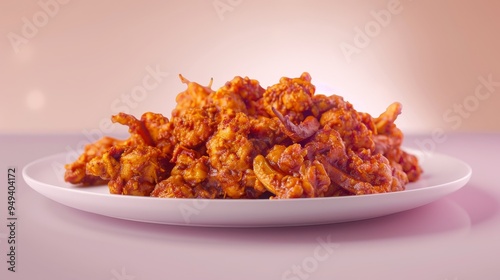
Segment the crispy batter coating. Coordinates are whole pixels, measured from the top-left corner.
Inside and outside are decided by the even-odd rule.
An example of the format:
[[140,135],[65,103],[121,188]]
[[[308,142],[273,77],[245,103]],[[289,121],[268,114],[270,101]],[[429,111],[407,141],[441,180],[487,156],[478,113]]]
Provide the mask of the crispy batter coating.
[[215,107],[210,106],[206,106],[201,108],[189,108],[178,116],[173,117],[172,121],[173,123],[173,133],[176,139],[178,139],[179,144],[188,148],[195,148],[203,144],[204,145],[209,138],[214,132],[216,130],[217,124],[215,117],[217,111]]
[[283,115],[288,117],[293,122],[298,123],[305,119],[306,116],[313,106],[313,101],[312,97],[315,91],[315,87],[311,82],[311,77],[308,73],[304,73],[298,78],[287,78],[285,77],[281,78],[279,83],[270,87],[264,92],[263,97],[264,107],[266,111],[270,116],[274,116],[273,108],[278,111]]
[[326,197],[330,191],[331,181],[322,164],[316,160],[312,161],[306,160],[307,150],[301,148],[300,144],[293,144],[287,147],[280,145],[276,145],[265,157],[261,155],[255,157],[253,164],[258,179],[262,182],[266,189],[275,195],[276,198]]
[[172,152],[172,132],[168,120],[160,114],[148,113],[143,114],[140,120],[131,115],[121,113],[112,117],[112,121],[128,126],[131,135],[127,140],[116,142],[109,146],[107,150],[91,159],[86,162],[86,174],[93,176],[98,177],[107,182],[110,192],[114,194],[122,194],[144,196],[149,196],[156,184],[168,176],[172,167],[170,160]]
[[349,102],[344,101],[342,97],[338,96],[331,96],[335,101],[335,105],[321,115],[320,120],[321,126],[329,126],[339,132],[345,144],[346,148],[355,150],[366,149],[374,149],[373,135],[374,131],[372,129],[371,118],[365,114],[357,112]]
[[417,157],[402,150],[403,132],[394,124],[403,107],[398,101],[388,106],[386,110],[377,117],[355,110],[353,105],[337,95],[316,94],[308,72],[297,78],[284,77],[276,84],[264,89],[257,80],[237,76],[215,91],[211,89],[211,80],[207,87],[180,77],[188,88],[176,97],[177,104],[170,119],[158,113],[146,112],[138,119],[131,115],[123,113],[112,116],[112,121],[129,127],[130,137],[124,141],[106,137],[88,146],[78,160],[66,166],[65,179],[70,183],[86,185],[108,183],[110,193],[172,198],[249,199],[263,198],[270,199],[304,198],[372,194],[405,190],[405,185],[419,179],[422,172]]
[[209,95],[214,92],[211,88],[212,80],[208,86],[203,86],[197,83],[189,81],[181,75],[179,75],[182,82],[187,85],[187,89],[177,95],[176,100],[177,104],[175,108],[172,113],[172,116],[178,116],[179,114],[183,114],[184,111],[190,108],[199,108],[204,106],[207,104]]
[[247,170],[252,170],[252,156],[254,147],[252,143],[248,138],[250,130],[250,120],[248,116],[240,112],[233,117],[227,115],[219,124],[216,132],[206,144],[208,157],[212,168],[211,173],[217,182],[217,186],[221,188],[225,197],[232,198],[241,198],[245,196],[246,192],[246,188],[252,188],[254,182],[250,181],[251,185],[248,185],[247,174]]
[[262,103],[262,97],[265,91],[265,89],[261,87],[257,80],[250,79],[247,77],[244,78],[236,76],[213,94],[210,97],[210,101],[218,107],[220,111],[226,110],[244,112],[251,116],[257,116],[261,115],[265,116],[265,110]]
[[185,148],[181,146],[177,146],[172,161],[176,163],[171,172],[171,176],[157,184],[150,196],[159,197],[190,198],[215,198],[219,196],[221,192],[220,189],[208,186],[210,167],[207,156],[202,156],[197,151]]
[[87,163],[93,159],[93,158],[102,156],[105,153],[113,146],[122,143],[122,141],[109,137],[104,137],[99,140],[91,144],[86,145],[83,152],[75,162],[64,165],[66,170],[64,177],[65,181],[73,184],[92,185],[102,184],[107,182],[107,180],[87,173],[86,168]]
[[278,144],[283,144],[289,140],[289,139],[283,132],[280,128],[280,121],[276,118],[271,118],[262,116],[258,116],[260,117],[250,119],[250,131],[248,137],[253,145],[253,149],[252,158],[260,154],[266,154],[269,149]]
[[173,153],[175,146],[176,139],[174,135],[174,127],[173,123],[169,121],[169,119],[160,114],[149,112],[145,112],[141,117],[141,121],[146,128],[149,134],[154,146],[160,149],[167,157],[171,157]]
[[87,165],[86,172],[91,175],[98,176],[104,179],[109,180],[108,185],[110,193],[143,196],[149,196],[157,183],[161,181],[166,177],[169,164],[167,159],[161,151],[161,150],[155,147],[144,145],[139,145],[134,147],[129,147],[122,151],[113,148],[102,156],[92,159]]

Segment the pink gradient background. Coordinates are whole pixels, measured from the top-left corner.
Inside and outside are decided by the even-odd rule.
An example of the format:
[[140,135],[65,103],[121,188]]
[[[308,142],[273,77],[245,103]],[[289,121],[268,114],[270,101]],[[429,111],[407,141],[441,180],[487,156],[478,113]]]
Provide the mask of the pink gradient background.
[[215,89],[238,74],[259,80],[264,87],[276,83],[281,76],[299,76],[304,70],[310,73],[320,92],[340,94],[362,111],[377,115],[392,101],[401,101],[405,107],[398,123],[404,131],[428,133],[439,127],[447,131],[500,131],[497,111],[500,104],[500,86],[485,99],[474,105],[474,110],[452,122],[443,118],[443,114],[472,95],[479,84],[478,77],[491,75],[493,81],[500,81],[500,21],[498,17],[500,1],[400,1],[400,13],[392,15],[390,22],[377,33],[359,54],[353,54],[349,63],[340,48],[341,43],[353,44],[357,26],[362,29],[375,18],[370,14],[385,9],[390,1],[311,1],[299,0],[251,1],[219,1],[236,4],[228,11],[219,15],[210,0],[174,1],[74,1],[58,5],[58,9],[16,53],[9,37],[12,33],[22,36],[23,17],[33,22],[33,16],[45,11],[37,1],[0,1],[0,91],[3,97],[0,106],[0,133],[50,133],[91,131],[99,128],[100,122],[113,114],[112,104],[141,84],[148,66],[170,73],[138,103],[129,111],[137,116],[148,110],[170,115],[176,94],[185,88],[176,75],[182,74],[189,79],[206,85],[213,76]]
[[[221,18],[213,6],[214,0],[130,1],[69,0],[16,52],[9,39],[9,34],[22,34],[23,18],[33,21],[33,16],[45,12],[39,4],[56,0],[1,0],[0,5],[0,138],[0,182],[6,183],[6,166],[18,167],[18,274],[6,271],[6,191],[0,192],[0,243],[0,279],[118,279],[114,274],[123,272],[136,280],[170,278],[179,279],[283,279],[283,272],[311,257],[318,244],[316,239],[331,236],[339,245],[308,279],[437,279],[442,280],[499,279],[500,190],[496,170],[498,161],[500,86],[458,123],[443,120],[443,114],[465,100],[471,100],[481,76],[500,82],[500,1],[438,1],[400,0],[401,10],[349,63],[339,47],[341,43],[353,43],[357,29],[375,20],[371,14],[387,8],[389,0],[350,1],[262,0],[219,0],[224,3],[238,3]],[[50,201],[32,190],[21,178],[20,169],[35,159],[77,147],[83,141],[105,132],[100,125],[113,114],[113,105],[127,95],[148,76],[148,67],[170,73],[129,110],[137,116],[148,110],[170,115],[176,94],[185,88],[176,75],[181,74],[191,80],[206,84],[214,77],[214,89],[237,75],[258,79],[265,87],[277,82],[281,76],[297,76],[307,70],[320,91],[341,94],[357,108],[376,115],[393,101],[402,101],[404,108],[398,123],[403,131],[422,135],[409,135],[407,143],[411,146],[427,141],[438,152],[462,159],[471,165],[474,176],[465,188],[433,204],[400,214],[360,222],[313,227],[250,229],[190,228],[137,223],[89,214]],[[453,132],[443,141],[431,141],[427,134],[438,129]],[[125,131],[120,128],[109,129],[110,133]]]

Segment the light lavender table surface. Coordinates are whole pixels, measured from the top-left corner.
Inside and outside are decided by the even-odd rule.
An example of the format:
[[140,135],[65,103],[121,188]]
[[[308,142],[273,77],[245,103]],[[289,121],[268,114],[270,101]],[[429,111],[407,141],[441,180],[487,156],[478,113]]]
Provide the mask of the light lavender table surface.
[[[384,217],[364,221],[317,226],[281,228],[206,228],[160,225],[120,220],[83,212],[58,204],[33,191],[22,179],[21,170],[28,163],[41,157],[70,150],[85,138],[80,135],[0,135],[1,182],[0,201],[0,279],[96,279],[111,280],[182,279],[400,279],[430,280],[500,279],[500,166],[500,134],[450,134],[436,140],[427,135],[409,135],[405,140],[405,145],[428,152],[444,153],[465,161],[473,168],[472,178],[464,188],[440,200],[416,209]],[[7,217],[7,171],[8,167],[16,167],[16,272],[8,272],[9,232]]]

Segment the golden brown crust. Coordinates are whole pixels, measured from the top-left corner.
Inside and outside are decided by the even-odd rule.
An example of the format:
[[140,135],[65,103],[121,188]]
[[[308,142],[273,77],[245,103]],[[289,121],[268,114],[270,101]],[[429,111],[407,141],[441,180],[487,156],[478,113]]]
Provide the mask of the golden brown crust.
[[65,181],[73,184],[92,185],[96,185],[105,183],[109,180],[89,174],[87,174],[86,169],[86,164],[94,158],[102,156],[105,153],[112,147],[115,145],[122,143],[122,141],[109,137],[104,137],[99,140],[91,144],[86,145],[83,152],[75,162],[71,163],[65,165],[65,172],[64,177]]
[[121,113],[112,117],[112,121],[129,127],[130,137],[124,141],[106,137],[88,146],[78,160],[66,166],[65,178],[68,182],[86,185],[108,183],[110,193],[175,198],[223,198],[230,199],[253,198],[290,198],[358,195],[399,191],[404,190],[406,184],[418,180],[422,172],[417,157],[402,150],[403,134],[394,122],[402,109],[401,103],[394,102],[378,118],[358,111],[340,96],[316,94],[309,73],[303,73],[299,78],[282,77],[278,83],[264,90],[257,81],[248,78],[236,77],[217,90],[211,90],[211,83],[206,87],[179,76],[188,88],[176,97],[177,104],[170,119],[158,113],[146,112],[138,119],[131,115]]

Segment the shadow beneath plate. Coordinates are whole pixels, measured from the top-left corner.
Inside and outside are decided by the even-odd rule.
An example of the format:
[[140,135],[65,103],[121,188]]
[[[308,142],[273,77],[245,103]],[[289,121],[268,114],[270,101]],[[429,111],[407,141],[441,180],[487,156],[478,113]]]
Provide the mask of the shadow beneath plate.
[[472,226],[474,226],[486,222],[498,213],[500,208],[500,201],[497,200],[494,195],[487,192],[483,190],[478,186],[470,182],[467,186],[456,192],[448,196],[448,198],[454,201],[464,209],[470,217]]
[[343,243],[362,241],[373,241],[396,238],[408,238],[446,234],[451,236],[467,234],[472,227],[480,223],[484,223],[498,213],[498,203],[493,197],[479,188],[469,185],[459,191],[447,197],[419,208],[383,217],[355,222],[310,226],[266,228],[224,228],[175,226],[127,221],[84,212],[55,203],[46,203],[46,208],[54,218],[65,220],[68,227],[62,230],[69,234],[90,235],[96,232],[101,236],[108,238],[119,236],[139,242],[152,242],[158,244],[162,242],[171,242],[193,244],[211,242],[222,243],[227,246],[233,244],[266,244],[283,245],[316,243],[318,237],[328,236],[332,242]]

